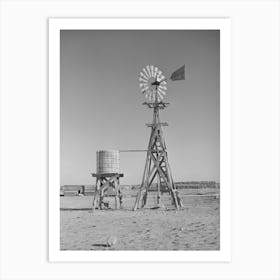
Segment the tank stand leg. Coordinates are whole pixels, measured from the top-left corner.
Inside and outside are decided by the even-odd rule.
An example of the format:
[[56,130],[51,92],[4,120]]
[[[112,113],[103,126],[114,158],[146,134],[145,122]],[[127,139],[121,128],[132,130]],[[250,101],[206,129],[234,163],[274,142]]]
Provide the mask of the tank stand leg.
[[119,209],[122,209],[122,194],[120,189],[119,178],[119,176],[116,180],[117,188],[117,192],[119,204]]
[[102,210],[103,198],[103,188],[104,188],[103,184],[103,180],[102,179],[100,183],[99,196],[99,205],[98,209]]
[[99,197],[100,193],[99,195],[100,187],[100,182],[97,178],[96,183],[96,187],[94,193],[92,207],[93,212],[96,208],[97,206],[99,209]]
[[92,206],[92,211],[94,211],[96,206],[96,195],[94,194]]
[[115,178],[113,178],[112,187],[114,188],[115,196],[115,208],[117,211],[118,207],[118,197],[119,199],[118,194],[118,186],[117,179]]
[[120,191],[119,192],[119,199],[120,209],[123,209],[122,202],[122,195]]

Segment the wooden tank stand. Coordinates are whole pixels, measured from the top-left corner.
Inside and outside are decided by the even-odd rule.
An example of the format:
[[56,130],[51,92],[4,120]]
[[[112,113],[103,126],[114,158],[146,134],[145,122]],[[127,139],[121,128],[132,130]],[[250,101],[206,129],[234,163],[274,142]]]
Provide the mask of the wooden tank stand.
[[105,205],[103,200],[105,196],[105,195],[109,188],[113,188],[114,192],[115,200],[115,209],[120,209],[122,206],[122,195],[120,189],[119,182],[119,178],[124,176],[120,173],[112,173],[100,174],[92,173],[92,177],[96,177],[96,186],[93,198],[92,210],[98,209],[102,210]]

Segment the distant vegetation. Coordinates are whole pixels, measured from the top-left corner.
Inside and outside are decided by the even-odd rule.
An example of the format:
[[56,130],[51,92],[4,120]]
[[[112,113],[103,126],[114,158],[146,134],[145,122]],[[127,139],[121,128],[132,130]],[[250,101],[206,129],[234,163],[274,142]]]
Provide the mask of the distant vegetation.
[[214,181],[191,181],[189,182],[176,182],[175,185],[176,185],[178,189],[191,189],[208,188],[220,188],[220,183],[218,183]]
[[[179,189],[195,189],[214,188],[212,189],[220,188],[220,183],[218,183],[214,181],[187,181],[185,182],[175,182],[176,187]],[[70,195],[70,194],[75,195],[88,193],[87,194],[93,193],[95,189],[95,185],[64,185],[60,187],[60,194],[63,195],[67,193]],[[121,185],[122,190],[128,190],[126,191],[132,190],[136,190],[140,188],[140,184],[136,185]],[[157,189],[156,184],[152,184],[151,188],[150,186],[150,191],[154,191]],[[162,190],[166,189],[166,185],[165,187],[164,184],[161,187]]]
[[[214,181],[188,181],[184,182],[185,181],[181,182],[175,182],[176,187],[179,189],[193,189],[210,188],[220,188],[220,183],[218,183]],[[141,186],[139,185],[132,185],[131,188],[133,189],[137,189]],[[155,188],[156,184],[152,184],[152,188]]]

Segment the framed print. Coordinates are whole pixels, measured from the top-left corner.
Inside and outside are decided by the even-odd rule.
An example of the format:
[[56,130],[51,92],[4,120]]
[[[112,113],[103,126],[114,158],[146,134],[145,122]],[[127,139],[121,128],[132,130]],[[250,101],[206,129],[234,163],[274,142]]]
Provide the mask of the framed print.
[[0,5],[0,150],[0,279],[45,279],[116,279],[121,280],[140,279],[245,280],[280,279],[279,156],[279,65],[280,35],[279,28],[280,4],[279,0],[169,1],[87,1],[67,0],[59,1],[1,0]]
[[56,261],[201,261],[230,261],[231,202],[230,109],[230,19],[62,19],[50,18],[49,23],[49,183],[49,261]]

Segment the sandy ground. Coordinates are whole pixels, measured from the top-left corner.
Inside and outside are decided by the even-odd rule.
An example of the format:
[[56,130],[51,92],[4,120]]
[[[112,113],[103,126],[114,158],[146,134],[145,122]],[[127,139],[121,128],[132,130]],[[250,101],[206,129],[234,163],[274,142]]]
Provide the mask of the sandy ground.
[[[61,234],[60,243],[61,250],[219,250],[220,246],[220,221],[219,204],[220,198],[213,195],[213,190],[208,191],[203,190],[198,196],[194,192],[186,191],[181,192],[181,196],[185,207],[181,210],[176,210],[172,208],[168,195],[164,196],[160,203],[165,204],[165,208],[151,209],[155,200],[151,192],[146,208],[135,211],[131,211],[135,198],[130,196],[124,198],[124,209],[120,210],[97,210],[93,212],[90,209],[92,201],[92,196],[76,197],[61,197],[61,206],[60,217],[61,221],[60,234]],[[116,244],[111,247],[107,247],[107,240],[111,237],[116,237]],[[111,206],[114,206],[112,198],[107,198]]]

